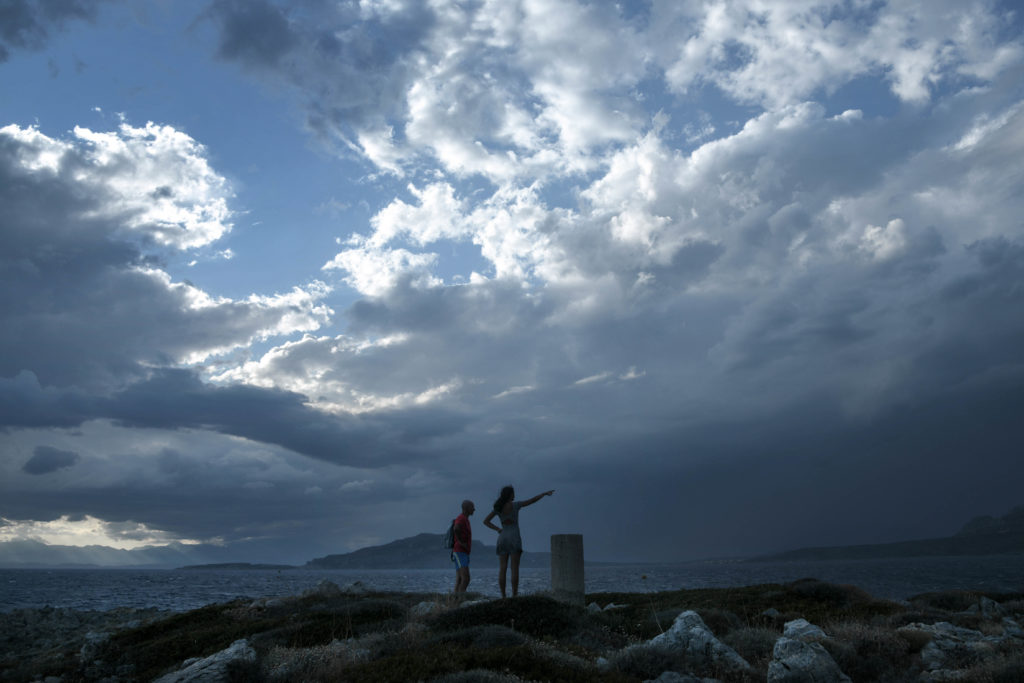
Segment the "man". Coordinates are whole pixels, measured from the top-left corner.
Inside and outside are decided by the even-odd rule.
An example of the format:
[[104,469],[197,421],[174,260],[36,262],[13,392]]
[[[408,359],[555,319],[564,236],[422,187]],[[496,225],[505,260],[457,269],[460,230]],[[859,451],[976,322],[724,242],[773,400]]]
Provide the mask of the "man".
[[461,505],[462,512],[454,521],[454,537],[453,558],[456,568],[456,579],[454,593],[460,593],[465,592],[470,582],[470,575],[469,566],[472,543],[472,535],[471,526],[468,518],[474,513],[475,509],[474,503],[469,500],[464,500]]

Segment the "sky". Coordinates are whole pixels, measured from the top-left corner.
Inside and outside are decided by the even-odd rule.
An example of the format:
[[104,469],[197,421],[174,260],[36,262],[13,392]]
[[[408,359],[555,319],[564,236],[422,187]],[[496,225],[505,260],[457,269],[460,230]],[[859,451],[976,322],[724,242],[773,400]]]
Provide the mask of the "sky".
[[191,548],[205,558],[294,563],[445,528],[465,497],[476,501],[476,538],[495,542],[481,522],[503,485],[515,485],[519,499],[556,490],[521,515],[526,551],[546,551],[551,533],[583,533],[587,558],[609,560],[673,561],[950,535],[975,515],[1003,515],[1024,498],[1024,89],[1024,19],[1015,1],[632,0],[3,0],[0,20],[0,562],[13,561],[23,545]]

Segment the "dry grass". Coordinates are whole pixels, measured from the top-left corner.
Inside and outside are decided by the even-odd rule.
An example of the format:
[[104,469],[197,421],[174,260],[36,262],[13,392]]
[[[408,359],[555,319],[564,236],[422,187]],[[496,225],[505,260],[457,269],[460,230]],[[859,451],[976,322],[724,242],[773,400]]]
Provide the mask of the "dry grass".
[[[1000,622],[967,610],[982,597],[979,593],[951,592],[922,594],[904,605],[875,599],[858,589],[808,579],[789,584],[647,593],[605,593],[588,596],[588,601],[624,605],[621,609],[593,612],[538,596],[464,604],[480,596],[389,593],[295,598],[262,609],[244,601],[209,606],[116,634],[101,649],[102,666],[86,668],[66,653],[57,653],[52,660],[7,669],[5,681],[34,681],[52,673],[68,681],[93,681],[125,671],[124,679],[150,680],[190,657],[204,657],[243,637],[257,650],[257,663],[235,669],[233,680],[274,683],[289,681],[434,681],[454,683],[475,680],[509,683],[516,681],[637,681],[656,678],[666,670],[734,683],[765,680],[773,648],[786,620],[802,617],[822,627],[831,637],[823,644],[842,670],[855,681],[907,682],[916,680],[922,669],[921,652],[933,637],[923,630],[897,629],[908,624],[946,621],[999,637],[1005,630]],[[717,671],[713,662],[689,660],[685,654],[634,647],[667,629],[676,615],[685,610],[696,610],[715,635],[752,665],[752,672]],[[966,647],[951,652],[946,665],[962,670],[967,680],[998,683],[1024,680],[1024,655],[1009,646],[990,650]],[[1000,601],[1004,611],[1024,619],[1024,600],[1017,594]],[[779,616],[764,615],[772,608]]]

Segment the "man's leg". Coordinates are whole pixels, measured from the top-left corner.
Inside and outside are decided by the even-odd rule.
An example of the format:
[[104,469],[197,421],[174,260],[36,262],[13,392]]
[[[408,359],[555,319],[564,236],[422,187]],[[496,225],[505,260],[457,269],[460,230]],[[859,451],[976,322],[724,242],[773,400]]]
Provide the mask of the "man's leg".
[[468,575],[469,571],[468,567],[461,567],[456,570],[456,583],[454,592],[458,593],[465,592],[466,588],[468,585],[469,579]]
[[469,581],[469,567],[468,554],[458,553],[454,553],[453,557],[456,567],[456,580],[454,592],[459,593],[465,591]]

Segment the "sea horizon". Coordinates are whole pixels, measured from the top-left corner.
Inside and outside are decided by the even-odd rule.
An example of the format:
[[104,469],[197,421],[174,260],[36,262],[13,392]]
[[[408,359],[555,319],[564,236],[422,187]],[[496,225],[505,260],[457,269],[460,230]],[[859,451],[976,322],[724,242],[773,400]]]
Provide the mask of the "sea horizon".
[[[448,566],[429,569],[227,569],[191,570],[176,568],[0,568],[0,613],[21,609],[109,610],[123,608],[152,608],[181,611],[236,599],[298,595],[326,579],[343,587],[357,583],[369,591],[437,594],[450,592],[455,574]],[[585,589],[588,594],[623,592],[632,593],[784,583],[810,578],[830,583],[856,586],[877,598],[903,600],[921,593],[955,590],[1001,593],[1024,593],[1024,554],[974,557],[889,558],[872,560],[775,562],[697,561],[586,566]],[[544,593],[550,588],[550,569],[545,567],[521,569],[521,593]],[[490,598],[498,596],[497,571],[484,567],[473,573],[469,590]]]

